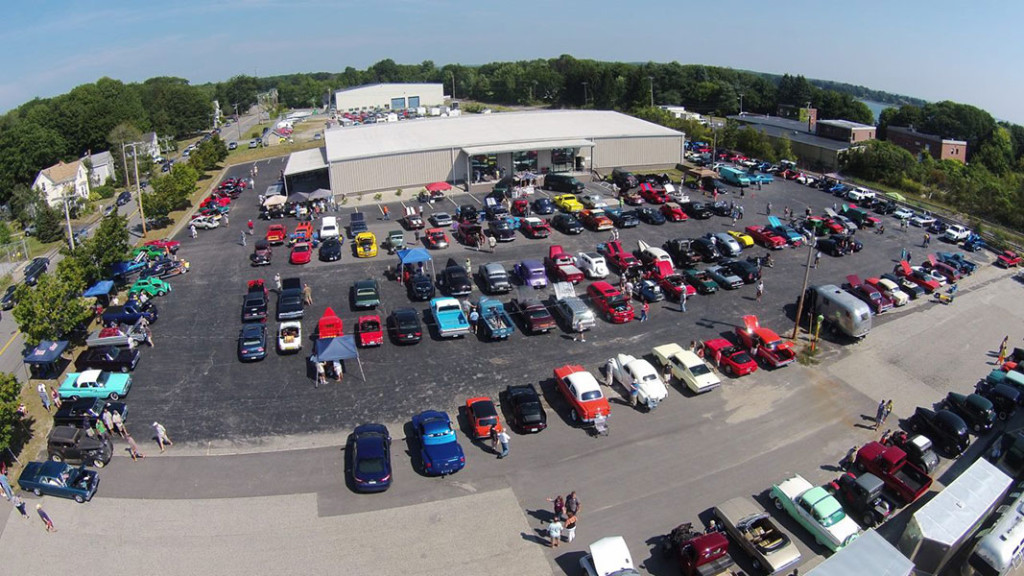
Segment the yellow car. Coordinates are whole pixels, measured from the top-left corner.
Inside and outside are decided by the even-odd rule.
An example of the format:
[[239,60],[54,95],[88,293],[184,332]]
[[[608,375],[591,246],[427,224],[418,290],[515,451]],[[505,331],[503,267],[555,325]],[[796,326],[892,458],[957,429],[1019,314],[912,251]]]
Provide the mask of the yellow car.
[[743,232],[739,231],[730,230],[726,232],[735,239],[744,248],[752,247],[755,243],[751,236]]
[[360,258],[369,258],[377,256],[378,249],[375,235],[370,232],[362,232],[357,235],[354,241],[356,253],[356,256]]
[[584,207],[574,194],[563,194],[554,196],[553,201],[558,208],[567,213],[575,213],[584,209]]

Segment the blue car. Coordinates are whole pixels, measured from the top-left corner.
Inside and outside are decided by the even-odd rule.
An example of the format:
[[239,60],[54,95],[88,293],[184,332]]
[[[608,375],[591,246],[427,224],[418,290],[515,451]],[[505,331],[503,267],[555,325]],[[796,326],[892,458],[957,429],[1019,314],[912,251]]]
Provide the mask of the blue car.
[[532,213],[539,215],[549,215],[555,212],[555,206],[549,198],[545,197],[536,198],[532,203]]
[[360,492],[381,492],[387,490],[392,482],[392,468],[390,450],[391,438],[387,427],[381,424],[371,423],[356,427],[349,439],[347,450],[349,458],[349,471],[354,489]]
[[240,361],[255,361],[264,359],[266,355],[266,326],[262,323],[249,323],[244,325],[240,333],[238,344],[238,353]]
[[412,417],[413,432],[420,444],[420,454],[421,470],[424,475],[433,476],[445,476],[461,470],[465,465],[465,457],[462,447],[458,444],[455,431],[452,427],[450,417],[444,412],[429,410],[416,415]]
[[91,500],[97,489],[99,480],[97,472],[83,466],[76,468],[64,462],[46,461],[46,462],[29,462],[17,480],[21,490],[33,492],[37,496],[48,495],[73,499],[77,502],[82,503]]
[[963,274],[969,275],[975,272],[977,267],[976,263],[968,259],[961,253],[953,253],[940,251],[935,254],[938,261],[944,263],[953,267]]
[[978,234],[972,234],[962,243],[962,248],[970,252],[976,252],[987,248],[987,244]]

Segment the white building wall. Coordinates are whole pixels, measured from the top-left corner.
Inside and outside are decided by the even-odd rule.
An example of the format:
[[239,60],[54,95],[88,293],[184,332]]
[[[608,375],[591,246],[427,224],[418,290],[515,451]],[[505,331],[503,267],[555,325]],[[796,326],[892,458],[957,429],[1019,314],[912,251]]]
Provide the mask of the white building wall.
[[457,180],[465,180],[465,156],[460,154],[461,150],[440,150],[376,157],[339,162],[331,165],[331,181],[335,194],[350,194],[362,192],[417,187],[433,182]]
[[427,84],[381,84],[365,86],[347,90],[337,91],[334,96],[338,112],[346,112],[352,110],[383,108],[390,108],[392,98],[406,98],[406,107],[410,107],[409,98],[419,96],[419,106],[426,107],[440,106],[444,103],[443,84]]
[[[682,162],[683,146],[683,136],[674,137],[644,137],[595,139],[595,146],[593,150],[592,164],[593,169],[607,169],[623,166],[642,166],[673,165]],[[580,154],[585,156],[589,153],[589,149],[584,149]]]

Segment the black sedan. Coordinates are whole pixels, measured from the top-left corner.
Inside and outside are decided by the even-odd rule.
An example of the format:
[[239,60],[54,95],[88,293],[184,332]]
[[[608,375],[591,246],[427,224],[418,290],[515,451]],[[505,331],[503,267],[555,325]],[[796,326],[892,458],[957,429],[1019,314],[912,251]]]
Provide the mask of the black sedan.
[[347,469],[351,479],[353,489],[359,492],[381,492],[387,490],[392,482],[392,469],[390,449],[391,438],[387,427],[381,424],[371,423],[357,426],[349,438],[346,451],[347,461]]
[[325,240],[321,243],[318,249],[318,258],[322,261],[336,261],[340,259],[342,255],[342,250],[343,242],[337,237],[333,237]]
[[555,212],[555,205],[548,197],[541,197],[534,200],[531,205],[532,211],[534,214],[541,215],[549,215]]
[[637,210],[639,219],[643,222],[653,225],[660,225],[665,224],[666,220],[660,211],[645,206],[640,208]]
[[518,433],[536,433],[545,429],[547,425],[547,416],[535,387],[531,384],[523,385],[509,385],[506,390],[506,397],[511,406],[512,414],[511,424]]
[[722,255],[713,242],[706,238],[696,238],[691,241],[690,247],[695,253],[699,255],[704,262],[718,262],[722,257]]
[[567,234],[579,234],[584,231],[584,227],[580,221],[573,215],[565,213],[561,213],[554,216],[550,222],[552,227],[561,232]]
[[127,373],[135,368],[140,357],[139,351],[133,348],[114,346],[105,346],[107,347],[88,348],[78,356],[75,362],[75,366],[78,371],[84,371],[90,369]]
[[720,263],[723,266],[727,268],[742,279],[745,284],[752,284],[761,278],[761,271],[757,265],[747,260],[727,260]]
[[429,300],[435,296],[435,288],[433,283],[429,276],[418,271],[416,274],[412,275],[406,283],[409,298],[414,301],[425,301]]
[[968,434],[968,426],[961,417],[949,410],[942,410],[933,411],[919,406],[909,420],[910,431],[921,433],[930,439],[951,457],[958,457],[968,448],[970,441]]
[[976,433],[988,432],[992,428],[996,419],[996,411],[992,402],[980,394],[972,394],[968,395],[950,392],[944,402],[944,406],[961,417],[971,428]]
[[639,215],[637,210],[633,209],[634,210],[623,210],[625,211],[613,210],[607,211],[606,213],[616,227],[622,229],[635,227],[639,225]]
[[387,323],[388,332],[393,342],[399,344],[414,344],[419,342],[422,337],[422,329],[418,312],[412,308],[405,307],[396,309],[388,316]]
[[15,293],[17,289],[18,285],[12,285],[8,287],[0,300],[0,307],[4,310],[10,310],[16,305],[16,298]]
[[682,205],[684,211],[689,217],[697,219],[709,219],[713,214],[712,209],[706,203],[698,201],[693,201],[691,202],[687,202]]
[[238,341],[238,353],[240,361],[256,361],[264,359],[266,355],[266,340],[267,336],[265,324],[261,323],[252,323],[244,325],[240,333]]
[[453,259],[449,259],[445,268],[439,276],[438,285],[444,289],[448,295],[457,297],[469,295],[472,290],[472,282],[468,273],[464,267],[456,263]]

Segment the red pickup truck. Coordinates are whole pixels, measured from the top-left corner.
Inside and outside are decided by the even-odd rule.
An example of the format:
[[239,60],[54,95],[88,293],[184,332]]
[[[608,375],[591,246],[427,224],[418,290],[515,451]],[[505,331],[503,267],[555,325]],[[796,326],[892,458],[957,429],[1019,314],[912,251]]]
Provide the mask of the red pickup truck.
[[886,446],[878,442],[870,442],[862,447],[857,453],[855,465],[859,470],[870,472],[882,480],[904,503],[909,504],[913,502],[929,490],[932,484],[932,479],[923,471],[907,461],[906,452],[894,446]]
[[780,250],[787,245],[787,240],[766,226],[754,226],[745,227],[745,232],[753,238],[755,242],[767,248]]
[[640,262],[633,254],[625,250],[617,239],[606,243],[598,244],[597,249],[598,253],[604,256],[608,262],[618,270],[620,275],[624,274],[628,271],[640,267]]
[[685,523],[675,528],[665,539],[665,545],[678,560],[681,574],[685,576],[713,576],[733,574],[736,564],[728,554],[729,540],[723,532],[717,531],[712,531],[705,533],[694,531],[691,523]]
[[797,357],[792,342],[784,340],[773,330],[760,326],[757,317],[752,315],[747,315],[742,318],[744,326],[736,328],[736,333],[743,347],[747,349],[755,360],[761,360],[767,367],[778,368],[793,363]]
[[553,245],[549,247],[549,253],[545,260],[545,266],[548,271],[548,275],[551,281],[563,281],[570,282],[574,284],[578,283],[584,279],[584,274],[575,264],[575,260],[573,256],[565,252],[560,245]]

